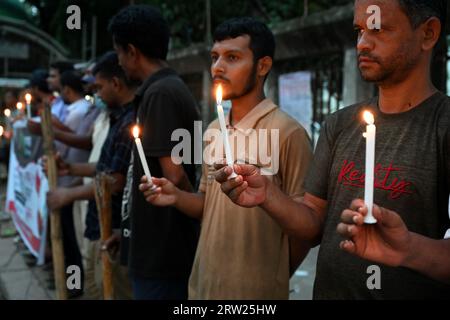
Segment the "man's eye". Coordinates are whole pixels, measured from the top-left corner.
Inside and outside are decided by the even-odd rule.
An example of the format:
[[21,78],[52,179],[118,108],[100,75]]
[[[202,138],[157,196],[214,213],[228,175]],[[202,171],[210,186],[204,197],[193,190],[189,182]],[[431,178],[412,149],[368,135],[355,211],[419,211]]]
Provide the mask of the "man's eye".
[[216,62],[217,60],[217,56],[211,56],[211,60],[212,62]]
[[230,61],[235,61],[239,58],[237,56],[233,55],[229,55],[228,58]]

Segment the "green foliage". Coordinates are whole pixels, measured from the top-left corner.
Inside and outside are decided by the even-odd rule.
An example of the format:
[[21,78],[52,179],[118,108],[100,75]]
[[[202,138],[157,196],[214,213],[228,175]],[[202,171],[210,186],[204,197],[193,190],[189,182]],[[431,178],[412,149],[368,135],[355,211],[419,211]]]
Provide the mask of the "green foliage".
[[[131,1],[120,0],[25,0],[30,4],[35,6],[39,12],[39,24],[40,28],[52,35],[70,50],[74,58],[81,57],[81,31],[68,31],[64,25],[67,17],[66,10],[67,6],[75,4],[80,6],[82,13],[82,21],[88,23],[88,44],[90,35],[90,25],[92,16],[97,16],[98,38],[97,50],[98,54],[111,49],[111,40],[107,32],[108,20],[119,10]],[[304,16],[304,0],[230,0],[226,1],[220,0],[210,0],[211,10],[211,24],[212,29],[228,18],[239,16],[255,16],[272,26],[282,21]],[[170,24],[173,38],[172,42],[173,48],[181,48],[196,42],[203,42],[206,37],[206,0],[135,0],[134,3],[151,4],[159,7]],[[308,14],[353,1],[351,0],[308,0]]]

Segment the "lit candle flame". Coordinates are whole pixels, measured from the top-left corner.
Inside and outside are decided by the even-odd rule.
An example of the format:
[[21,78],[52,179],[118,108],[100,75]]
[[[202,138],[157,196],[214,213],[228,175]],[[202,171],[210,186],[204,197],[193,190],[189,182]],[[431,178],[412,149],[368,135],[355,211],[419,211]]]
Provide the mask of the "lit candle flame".
[[31,94],[27,93],[25,96],[26,103],[29,104],[31,103],[32,98]]
[[6,109],[4,110],[4,114],[6,117],[10,117],[11,113],[11,110],[10,109]]
[[368,125],[373,125],[374,123],[374,117],[372,113],[368,111],[365,111],[363,115],[364,120],[365,120]]
[[132,130],[132,133],[135,139],[138,138],[139,138],[139,136],[140,130],[138,125],[135,125]]
[[4,130],[3,126],[0,126],[0,137],[3,136]]
[[16,105],[17,110],[20,110],[18,111],[22,110],[23,106],[23,103],[22,102],[18,102]]
[[216,93],[216,97],[217,105],[221,105],[222,101],[222,97],[223,93],[221,84],[220,83],[217,87]]

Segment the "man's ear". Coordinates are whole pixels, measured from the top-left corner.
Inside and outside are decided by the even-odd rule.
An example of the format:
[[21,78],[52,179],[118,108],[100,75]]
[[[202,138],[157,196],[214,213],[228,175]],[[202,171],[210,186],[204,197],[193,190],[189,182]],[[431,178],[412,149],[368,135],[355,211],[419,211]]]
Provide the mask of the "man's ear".
[[427,21],[423,23],[420,27],[422,30],[423,34],[423,38],[422,49],[426,51],[432,50],[436,45],[439,40],[440,35],[442,31],[441,29],[442,29],[440,20],[436,17],[432,17],[427,20]]
[[119,90],[121,85],[121,83],[119,79],[119,78],[114,76],[113,78],[112,76],[111,82],[113,86],[116,90]]
[[139,51],[138,50],[133,44],[128,44],[127,47],[126,54],[131,58],[134,60],[137,59]]
[[272,57],[266,56],[258,60],[257,74],[258,76],[265,77],[270,71],[272,67],[273,63]]

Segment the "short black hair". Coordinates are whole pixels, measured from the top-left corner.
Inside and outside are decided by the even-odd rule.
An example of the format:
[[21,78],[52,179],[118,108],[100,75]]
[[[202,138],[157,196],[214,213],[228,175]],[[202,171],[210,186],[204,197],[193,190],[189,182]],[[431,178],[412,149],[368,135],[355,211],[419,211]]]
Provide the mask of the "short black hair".
[[92,71],[92,73],[94,76],[98,74],[103,77],[109,79],[116,77],[123,81],[127,87],[131,88],[137,86],[137,83],[128,79],[124,71],[119,64],[117,53],[113,51],[109,51],[99,58]]
[[430,18],[433,17],[437,17],[441,21],[442,29],[442,33],[444,33],[445,26],[446,22],[447,8],[447,0],[398,0],[400,6],[408,17],[413,28],[415,29]]
[[30,79],[30,87],[35,87],[40,91],[46,93],[51,93],[51,91],[48,86],[47,80],[48,76],[48,74],[47,70],[43,69],[37,69],[35,70],[34,70]]
[[273,34],[266,24],[251,17],[241,17],[237,18],[233,18],[226,21],[219,25],[215,30],[213,37],[214,42],[219,42],[228,39],[233,39],[243,35],[247,35],[250,36],[250,48],[253,53],[255,62],[256,61],[266,56],[274,58],[275,50],[275,39]]
[[83,94],[84,94],[83,82],[82,81],[82,76],[79,72],[75,71],[66,71],[61,74],[61,80],[60,78],[61,83],[61,87],[67,86],[71,88],[78,93]]
[[58,61],[51,64],[50,63],[50,68],[58,70],[58,71],[60,75],[66,71],[70,71],[74,70],[74,66],[72,63],[65,61]]
[[108,27],[109,32],[112,34],[114,42],[126,50],[129,43],[133,45],[142,52],[142,54],[151,59],[157,59],[166,60],[168,52],[170,33],[168,24],[158,9],[149,5],[131,5],[123,9],[112,18]]

